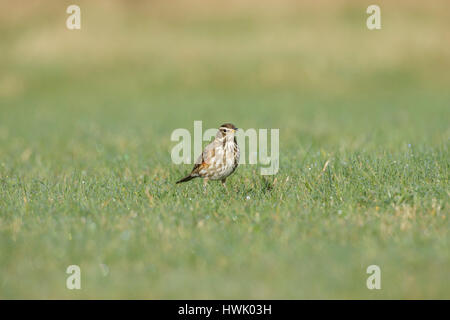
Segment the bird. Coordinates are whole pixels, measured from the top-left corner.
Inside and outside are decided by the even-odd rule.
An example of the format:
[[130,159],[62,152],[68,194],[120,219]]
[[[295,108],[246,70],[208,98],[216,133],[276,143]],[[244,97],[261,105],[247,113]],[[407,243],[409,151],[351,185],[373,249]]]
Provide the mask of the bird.
[[214,140],[206,146],[202,153],[198,158],[190,174],[176,182],[176,184],[186,182],[198,177],[203,178],[205,187],[206,187],[208,180],[221,180],[223,186],[226,188],[225,184],[227,177],[234,173],[238,165],[240,156],[240,150],[236,140],[235,134],[238,129],[232,123],[225,123],[219,127]]

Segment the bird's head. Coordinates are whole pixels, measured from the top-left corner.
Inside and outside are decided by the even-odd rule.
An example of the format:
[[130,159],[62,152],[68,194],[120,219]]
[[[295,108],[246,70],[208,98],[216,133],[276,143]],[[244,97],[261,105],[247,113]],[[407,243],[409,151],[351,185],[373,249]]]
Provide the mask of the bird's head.
[[233,139],[235,135],[235,133],[238,129],[233,124],[229,123],[225,123],[219,127],[218,136],[224,138],[222,137],[226,137],[228,139]]

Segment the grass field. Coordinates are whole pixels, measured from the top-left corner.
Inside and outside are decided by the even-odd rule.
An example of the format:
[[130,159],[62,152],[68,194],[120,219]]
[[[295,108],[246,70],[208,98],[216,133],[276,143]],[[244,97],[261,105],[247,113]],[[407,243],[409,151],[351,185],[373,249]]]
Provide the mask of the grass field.
[[[261,298],[265,299],[346,298],[378,299],[450,298],[449,172],[450,102],[450,3],[446,1],[377,1],[381,8],[382,30],[370,31],[366,28],[366,8],[373,2],[359,1],[249,1],[228,1],[221,4],[198,0],[165,2],[77,1],[81,8],[81,31],[69,31],[65,26],[67,1],[55,1],[51,4],[2,2],[0,13],[0,299],[33,298],[169,298]],[[173,184],[191,169],[190,165],[173,165],[170,156],[172,131],[177,128],[193,129],[193,120],[202,120],[204,128],[214,128],[227,121],[243,128],[280,128],[280,170],[276,176],[261,176],[257,165],[242,165],[228,181],[229,194],[223,193],[220,183],[211,183],[205,196],[200,179],[181,185]],[[366,289],[366,267],[375,263],[382,269],[382,290]],[[81,266],[82,290],[66,289],[66,267],[73,264]]]

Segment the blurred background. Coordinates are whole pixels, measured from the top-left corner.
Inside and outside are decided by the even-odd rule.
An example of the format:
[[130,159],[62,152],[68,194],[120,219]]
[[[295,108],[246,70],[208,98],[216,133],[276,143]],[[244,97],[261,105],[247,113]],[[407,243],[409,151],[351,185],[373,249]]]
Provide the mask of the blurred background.
[[[408,243],[424,230],[395,240],[398,249],[384,250],[392,239],[383,238],[384,229],[365,242],[356,236],[325,232],[317,249],[303,248],[304,257],[318,257],[306,267],[292,257],[295,232],[283,235],[283,228],[267,229],[266,238],[253,238],[252,254],[239,247],[247,225],[222,239],[218,235],[219,222],[200,233],[194,245],[204,250],[205,264],[200,263],[181,248],[187,238],[173,236],[196,234],[195,229],[182,229],[181,213],[171,220],[167,217],[187,209],[170,184],[190,168],[173,166],[170,159],[170,133],[177,128],[192,129],[194,120],[203,120],[203,128],[215,128],[223,122],[232,122],[240,128],[280,128],[280,181],[291,178],[312,163],[317,171],[332,154],[399,154],[412,145],[423,151],[441,151],[444,178],[448,169],[449,106],[450,100],[450,2],[446,0],[422,1],[339,1],[239,0],[109,1],[3,1],[0,5],[0,177],[2,181],[0,213],[0,298],[35,297],[72,297],[69,291],[58,286],[65,281],[65,267],[70,257],[95,270],[91,290],[82,292],[79,297],[189,298],[244,298],[367,297],[367,289],[353,283],[339,287],[339,279],[353,279],[356,270],[384,251],[382,261],[397,261],[399,275],[408,259],[423,258],[411,270],[426,270],[420,281],[410,277],[383,298],[448,297],[443,270],[450,258],[441,251],[449,239],[441,223],[433,250],[414,251],[407,258],[396,260]],[[131,208],[140,215],[157,210],[159,218],[148,218],[148,229],[156,234],[153,239],[140,238],[125,220]],[[247,210],[259,217],[264,211],[293,212],[298,208],[318,208],[322,202],[293,202],[288,205],[276,198],[273,206],[262,202]],[[366,28],[367,7],[372,4],[380,5],[382,29],[371,31]],[[81,7],[81,30],[66,29],[67,7],[73,3]],[[427,189],[427,193],[445,208],[448,195],[445,179],[440,181],[441,190]],[[383,204],[368,201],[350,203],[351,210],[374,210]],[[75,188],[69,197],[65,192],[82,181],[94,185],[87,195]],[[302,291],[287,277],[297,271],[309,289]],[[135,193],[115,204],[108,201],[140,184]],[[114,265],[119,276],[107,281],[103,278]],[[250,181],[254,169],[242,169],[242,181]],[[326,269],[328,255],[338,262],[332,272]],[[368,245],[355,256],[350,248],[359,243]],[[234,264],[224,258],[233,252],[241,252]],[[306,241],[315,241],[308,230],[301,230]],[[243,286],[244,278],[256,281],[253,287]],[[271,283],[271,273],[276,271],[278,284]],[[345,249],[332,247],[331,242],[345,245]],[[227,275],[236,275],[245,270],[234,282]],[[219,212],[218,204],[205,204]],[[238,212],[243,204],[232,202]],[[329,275],[320,280],[319,270]],[[209,280],[199,285],[199,276]],[[230,245],[217,249],[224,240]],[[142,278],[153,279],[148,286]],[[123,238],[132,237],[126,246]],[[181,207],[169,207],[170,201]],[[314,228],[324,222],[317,219]],[[352,269],[344,269],[353,260]]]
[[[78,2],[82,15],[81,30],[70,31],[66,27],[66,9],[72,1],[30,1],[26,4],[8,1],[1,4],[1,71],[0,85],[2,132],[10,128],[5,124],[20,120],[21,125],[13,127],[15,131],[24,129],[34,135],[46,134],[41,130],[29,130],[38,126],[61,126],[57,136],[44,137],[57,140],[65,131],[81,126],[87,131],[89,124],[110,131],[118,130],[117,126],[150,134],[191,125],[194,119],[203,119],[208,127],[215,127],[226,119],[239,122],[242,127],[267,127],[286,128],[286,132],[307,135],[313,139],[334,129],[329,126],[339,126],[340,135],[328,135],[325,142],[334,143],[360,132],[360,128],[395,140],[397,132],[406,130],[416,138],[433,135],[447,129],[445,118],[448,100],[449,68],[449,5],[446,0],[425,4],[421,1],[379,1],[382,11],[382,30],[369,31],[366,26],[368,1],[223,1],[114,1]],[[430,127],[422,120],[423,109],[436,123]],[[73,121],[54,120],[68,117]],[[257,113],[257,119],[252,118],[251,113]]]

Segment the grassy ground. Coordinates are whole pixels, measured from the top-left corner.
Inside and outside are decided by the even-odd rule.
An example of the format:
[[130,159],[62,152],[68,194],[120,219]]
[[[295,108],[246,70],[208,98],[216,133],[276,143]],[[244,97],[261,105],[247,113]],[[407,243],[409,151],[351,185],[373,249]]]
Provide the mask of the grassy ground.
[[[73,2],[55,1],[52,5],[1,3],[0,21],[0,298],[399,298],[450,298],[449,200],[450,8],[447,0],[426,4],[421,1],[378,1],[382,9],[382,31],[368,31],[365,25],[367,3],[359,1],[330,1],[319,6],[312,1],[300,5],[293,1],[238,1],[215,4],[199,1],[167,3],[81,2],[82,30],[70,31],[65,28],[66,7]],[[202,120],[206,129],[230,121],[243,128],[280,128],[280,171],[276,176],[260,177],[257,166],[242,165],[229,181],[230,194],[223,194],[220,184],[211,183],[205,197],[200,180],[177,186],[173,183],[192,167],[175,165],[170,160],[170,133],[176,128],[192,128],[194,120]],[[65,289],[67,265],[78,264],[82,271],[82,291]],[[381,266],[382,290],[367,290],[365,269],[372,264]],[[329,167],[321,173],[327,159]]]

